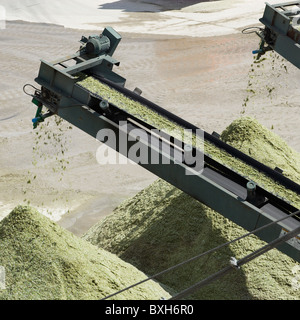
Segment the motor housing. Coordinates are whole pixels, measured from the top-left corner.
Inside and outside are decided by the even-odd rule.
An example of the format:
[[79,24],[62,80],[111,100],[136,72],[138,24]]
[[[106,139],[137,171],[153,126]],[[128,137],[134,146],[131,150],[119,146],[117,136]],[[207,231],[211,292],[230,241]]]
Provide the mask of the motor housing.
[[98,36],[99,35],[95,35],[89,37],[87,42],[85,48],[87,54],[91,54],[98,55],[107,51],[110,49],[110,39],[106,36],[102,35]]

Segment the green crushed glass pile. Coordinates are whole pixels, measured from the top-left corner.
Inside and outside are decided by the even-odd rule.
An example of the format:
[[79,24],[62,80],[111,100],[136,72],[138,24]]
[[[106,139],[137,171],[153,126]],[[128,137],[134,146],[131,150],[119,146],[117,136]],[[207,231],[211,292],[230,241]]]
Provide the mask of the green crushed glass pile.
[[[58,300],[87,300],[100,299],[126,287],[137,281],[143,280],[146,276],[133,266],[123,261],[115,255],[103,249],[99,249],[88,242],[76,236],[61,227],[29,206],[18,206],[6,217],[0,223],[0,265],[5,269],[5,289],[0,290],[0,300]],[[122,300],[139,299],[143,300],[167,298],[171,296],[155,282],[151,281],[133,289],[120,294],[113,299],[124,299]]]

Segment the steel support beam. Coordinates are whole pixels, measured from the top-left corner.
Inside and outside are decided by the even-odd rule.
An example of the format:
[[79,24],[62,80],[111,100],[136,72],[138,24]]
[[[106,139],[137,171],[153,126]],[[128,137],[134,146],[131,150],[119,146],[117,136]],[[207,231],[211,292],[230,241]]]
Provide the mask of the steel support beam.
[[[267,205],[261,208],[256,207],[245,199],[223,187],[219,183],[222,176],[216,173],[207,178],[205,168],[202,174],[195,173],[193,168],[188,166],[184,163],[176,160],[175,151],[169,154],[163,153],[163,141],[160,145],[156,145],[149,143],[151,137],[148,135],[146,139],[140,139],[138,143],[143,143],[148,152],[148,162],[140,164],[144,168],[178,188],[247,230],[251,231],[258,227],[266,224],[286,215],[286,213],[277,208]],[[134,161],[128,154],[129,149],[137,142],[130,139],[132,129],[138,128],[131,124],[125,128],[90,109],[85,107],[73,107],[71,113],[69,109],[58,109],[58,115],[72,124],[95,138],[101,129],[109,129],[113,131],[117,139],[115,146],[110,145],[118,152]],[[259,237],[267,242],[271,241],[280,236],[284,229],[289,231],[300,226],[300,222],[295,219],[288,219],[260,232]],[[284,242],[279,249],[290,256],[300,263],[300,252],[296,247]],[[152,165],[150,156],[152,152],[159,153],[161,163]],[[127,141],[126,149],[120,147],[120,141]]]

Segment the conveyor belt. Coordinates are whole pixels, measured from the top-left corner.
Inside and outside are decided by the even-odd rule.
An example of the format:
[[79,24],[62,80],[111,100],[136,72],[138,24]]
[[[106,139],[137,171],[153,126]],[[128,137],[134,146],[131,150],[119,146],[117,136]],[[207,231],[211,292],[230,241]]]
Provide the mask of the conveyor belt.
[[[247,230],[251,230],[275,220],[277,216],[284,217],[297,211],[297,208],[284,199],[260,186],[256,186],[255,198],[248,198],[247,184],[251,181],[246,177],[208,155],[204,153],[204,171],[200,174],[195,173],[193,166],[183,162],[176,163],[175,155],[182,158],[184,151],[182,147],[181,154],[174,151],[184,143],[164,132],[160,131],[162,138],[157,141],[151,139],[151,129],[157,129],[137,115],[130,114],[109,102],[110,112],[101,109],[99,105],[103,98],[77,83],[69,86],[68,95],[65,88],[59,89],[52,85],[52,81],[43,76],[35,80],[42,86],[42,93],[35,96],[38,101],[67,121],[92,136],[96,138],[100,129],[108,129],[113,131],[120,140],[127,141],[126,150],[120,150],[120,145],[111,146],[117,151],[132,160],[128,153],[130,149],[136,142],[128,139],[131,135],[132,129],[146,129],[147,135],[140,140],[147,150],[148,158],[153,150],[158,150],[160,159],[171,160],[170,165],[163,161],[157,164],[151,163],[151,159],[145,163],[138,163],[143,167],[191,196]],[[143,105],[184,128],[191,129],[196,133],[198,128],[123,87],[117,86],[103,78],[99,80],[134,100],[138,100]],[[289,220],[289,224],[275,225],[259,235],[264,240],[268,242],[279,236],[283,230],[292,230],[300,224],[300,217],[295,215]],[[280,249],[298,261],[300,261],[300,251],[296,245],[284,244]],[[217,145],[229,151],[236,150],[212,136],[206,133],[204,140],[209,139]],[[47,99],[47,94],[53,94],[59,98],[57,106],[51,104],[52,100]],[[121,128],[120,123],[126,119],[127,129]],[[240,153],[243,160],[251,157],[245,157]],[[46,97],[42,96],[44,88]],[[171,151],[164,154],[164,150]],[[276,172],[271,171],[275,177]]]
[[[206,154],[204,155],[205,165],[202,175],[208,178],[212,181],[245,200],[247,197],[247,192],[246,185],[249,180],[242,176],[238,173],[223,165]],[[204,137],[210,142],[229,153],[233,156],[238,158],[255,169],[268,174],[271,178],[285,186],[289,186],[291,190],[300,193],[300,186],[277,172],[230,146],[219,139],[205,132]],[[148,107],[167,118],[173,122],[187,129],[191,129],[196,135],[196,130],[200,129],[146,99],[123,87],[121,87],[105,79],[95,77],[100,81],[112,87],[116,90]],[[257,192],[262,198],[266,200],[256,207],[261,207],[267,203],[271,203],[288,214],[297,210],[294,206],[259,186],[257,186]],[[120,120],[132,120],[137,125],[150,130],[155,129],[152,125],[121,109],[110,103],[110,107],[113,113],[105,115],[117,124]],[[85,88],[81,89],[87,90],[95,100],[90,102],[89,106],[98,113],[103,113],[98,104],[103,98],[97,94]],[[166,133],[160,133],[165,137],[167,141],[173,141],[176,145],[180,145],[180,142],[175,142],[175,138],[170,136]],[[77,84],[75,86],[81,86]]]
[[[277,217],[286,217],[298,211],[296,207],[299,203],[300,186],[283,175],[193,125],[124,87],[125,79],[113,72],[112,67],[120,62],[110,57],[122,37],[111,28],[106,28],[102,34],[110,38],[112,52],[105,49],[95,52],[88,52],[84,48],[73,55],[51,62],[42,60],[38,76],[35,80],[42,88],[35,91],[33,102],[38,108],[34,120],[34,127],[50,115],[55,114],[97,139],[100,130],[110,130],[117,143],[101,140],[118,152],[179,189],[246,229],[253,230],[272,221],[276,221]],[[287,222],[273,224],[259,235],[263,240],[270,242],[285,230],[292,230],[300,226],[300,217],[294,216]],[[194,155],[201,151],[204,158],[201,175],[196,166],[188,163],[185,152],[186,147],[185,130],[193,134],[190,140]],[[144,129],[143,134],[138,143],[145,150],[146,162],[140,162],[130,151],[137,141],[131,129]],[[300,262],[300,244],[297,239],[292,243],[283,243],[280,250]],[[101,37],[83,38],[85,44],[89,41],[96,41],[102,49],[103,42]],[[159,130],[159,139],[152,139],[152,129]],[[76,64],[69,67],[64,62],[76,59]],[[151,158],[153,151],[158,157],[160,162],[156,163]],[[45,114],[41,113],[43,104],[50,111]],[[125,120],[127,125],[123,127],[120,122]],[[88,89],[95,86],[95,91]],[[198,148],[198,140],[202,143]],[[173,131],[179,129],[179,134]]]
[[[225,151],[232,156],[242,161],[246,164],[252,167],[262,173],[266,175],[286,188],[300,195],[300,185],[286,177],[282,174],[260,162],[249,156],[245,154],[239,150],[229,145],[216,137],[202,130],[194,125],[179,117],[164,109],[150,101],[141,96],[136,94],[133,92],[106,79],[97,77],[93,75],[93,77],[115,89],[131,99],[139,102],[146,107],[152,110],[176,124],[185,129],[192,130],[194,134],[197,134],[197,130],[201,130],[204,135],[204,139],[209,142],[216,146],[216,147]],[[92,92],[90,92],[91,95],[96,97],[102,99],[101,97]],[[124,110],[120,112],[123,113],[125,118],[129,116],[129,114],[125,115],[126,112]],[[97,108],[99,112],[98,104],[95,104],[96,110]],[[135,115],[130,115],[132,118]],[[141,121],[140,120],[136,118],[137,121]],[[116,105],[115,108],[119,109]]]

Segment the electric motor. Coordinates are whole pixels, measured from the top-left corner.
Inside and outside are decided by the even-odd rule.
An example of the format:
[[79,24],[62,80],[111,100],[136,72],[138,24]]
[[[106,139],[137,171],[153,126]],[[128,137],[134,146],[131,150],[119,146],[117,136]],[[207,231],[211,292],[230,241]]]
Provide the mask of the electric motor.
[[97,55],[102,52],[109,50],[110,46],[110,41],[108,37],[107,36],[99,35],[101,36],[95,35],[97,36],[90,36],[86,44],[86,53],[90,54],[94,54]]

